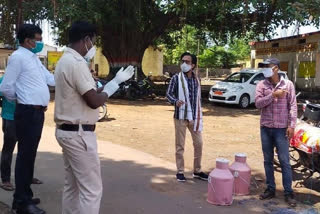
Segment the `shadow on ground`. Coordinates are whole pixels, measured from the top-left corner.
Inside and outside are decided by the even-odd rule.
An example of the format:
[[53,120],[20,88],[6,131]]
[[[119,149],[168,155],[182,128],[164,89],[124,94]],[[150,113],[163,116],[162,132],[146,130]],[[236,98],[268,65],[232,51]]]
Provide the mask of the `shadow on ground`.
[[[109,213],[116,214],[120,214],[151,213],[155,214],[170,213],[180,213],[191,214],[200,212],[205,214],[214,213],[218,214],[239,213],[272,213],[274,210],[285,206],[282,197],[267,202],[258,200],[257,194],[259,194],[264,181],[254,181],[255,178],[264,176],[253,171],[252,192],[251,196],[237,197],[236,196],[232,206],[223,207],[210,205],[206,202],[207,182],[191,179],[191,173],[186,173],[188,180],[186,183],[178,183],[175,179],[175,170],[171,170],[167,168],[157,167],[147,164],[138,163],[130,160],[126,160],[124,156],[122,161],[117,161],[110,159],[101,158],[101,167],[104,189],[101,204],[101,214]],[[46,210],[48,214],[54,214],[61,213],[61,197],[63,188],[64,176],[62,155],[48,152],[39,152],[37,158],[35,175],[45,182],[41,185],[32,185],[36,197],[41,197],[41,203],[40,207]],[[11,204],[12,198],[12,193],[0,190],[0,200],[7,204]],[[302,194],[298,196],[304,198],[309,196]],[[306,209],[303,206],[298,209]]]

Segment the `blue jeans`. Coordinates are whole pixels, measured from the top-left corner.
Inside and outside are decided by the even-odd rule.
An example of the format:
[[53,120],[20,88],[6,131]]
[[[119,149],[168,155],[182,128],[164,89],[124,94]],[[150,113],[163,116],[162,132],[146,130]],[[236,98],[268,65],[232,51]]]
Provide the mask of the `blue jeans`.
[[284,189],[285,194],[290,194],[293,192],[292,187],[292,172],[290,163],[289,158],[289,144],[288,140],[286,136],[286,128],[273,128],[261,127],[261,135],[262,147],[264,158],[264,165],[266,177],[266,182],[267,186],[271,191],[275,191],[276,187],[274,176],[274,167],[273,163],[274,157],[274,147],[276,147],[281,168],[282,172],[282,181]]

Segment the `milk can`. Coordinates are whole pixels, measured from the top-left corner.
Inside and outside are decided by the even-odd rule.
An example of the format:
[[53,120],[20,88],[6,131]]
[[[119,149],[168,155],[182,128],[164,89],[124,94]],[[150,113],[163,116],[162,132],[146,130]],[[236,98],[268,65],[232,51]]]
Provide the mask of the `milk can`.
[[231,205],[233,200],[233,190],[234,178],[229,169],[229,162],[227,159],[221,158],[217,158],[216,161],[216,167],[210,174],[208,180],[208,192],[207,201],[212,204],[217,205]]
[[234,194],[237,195],[247,195],[249,194],[250,184],[251,174],[251,170],[250,168],[246,162],[246,155],[241,153],[239,153],[235,155],[235,161],[229,168],[234,177]]

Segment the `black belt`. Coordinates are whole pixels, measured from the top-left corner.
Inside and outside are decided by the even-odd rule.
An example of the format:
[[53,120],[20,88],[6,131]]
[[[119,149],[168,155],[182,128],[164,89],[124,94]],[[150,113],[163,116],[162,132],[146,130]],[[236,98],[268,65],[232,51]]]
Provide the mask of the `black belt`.
[[26,107],[33,108],[39,110],[46,111],[47,110],[47,106],[36,105],[32,105],[22,104],[18,103],[18,105],[21,105]]
[[[81,125],[77,124],[64,124],[60,125],[57,125],[57,128],[64,131],[79,131],[79,126]],[[81,124],[83,131],[93,131],[91,132],[95,131],[95,127],[96,127],[95,125]]]

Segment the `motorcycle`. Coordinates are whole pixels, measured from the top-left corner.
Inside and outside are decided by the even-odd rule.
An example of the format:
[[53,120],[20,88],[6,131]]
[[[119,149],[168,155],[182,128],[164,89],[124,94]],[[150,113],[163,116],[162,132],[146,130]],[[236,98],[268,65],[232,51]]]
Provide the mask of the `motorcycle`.
[[156,98],[153,92],[152,83],[151,78],[150,80],[151,75],[148,75],[147,77],[142,80],[139,81],[131,80],[127,86],[126,91],[126,97],[130,100],[134,100],[150,96],[151,96],[152,99]]
[[119,85],[119,89],[114,93],[112,97],[115,98],[125,98],[130,84],[130,81],[126,81],[124,82]]
[[[302,167],[301,172],[309,171],[309,175],[303,180],[306,180],[313,176],[314,173],[316,172],[320,173],[320,153],[319,144],[308,146],[308,141],[315,140],[314,142],[320,142],[320,138],[318,139],[314,133],[320,133],[320,104],[311,103],[307,100],[303,103],[298,104],[298,106],[301,106],[301,111],[302,113],[298,120],[298,124],[293,137],[290,141],[289,153],[290,161],[292,169],[297,169],[295,168]],[[278,160],[274,159],[274,165],[281,166]],[[306,129],[310,129],[315,130],[315,132],[307,132]],[[307,136],[310,134],[311,133],[311,136]],[[299,92],[297,96],[299,96]],[[299,184],[298,182],[296,186]]]

